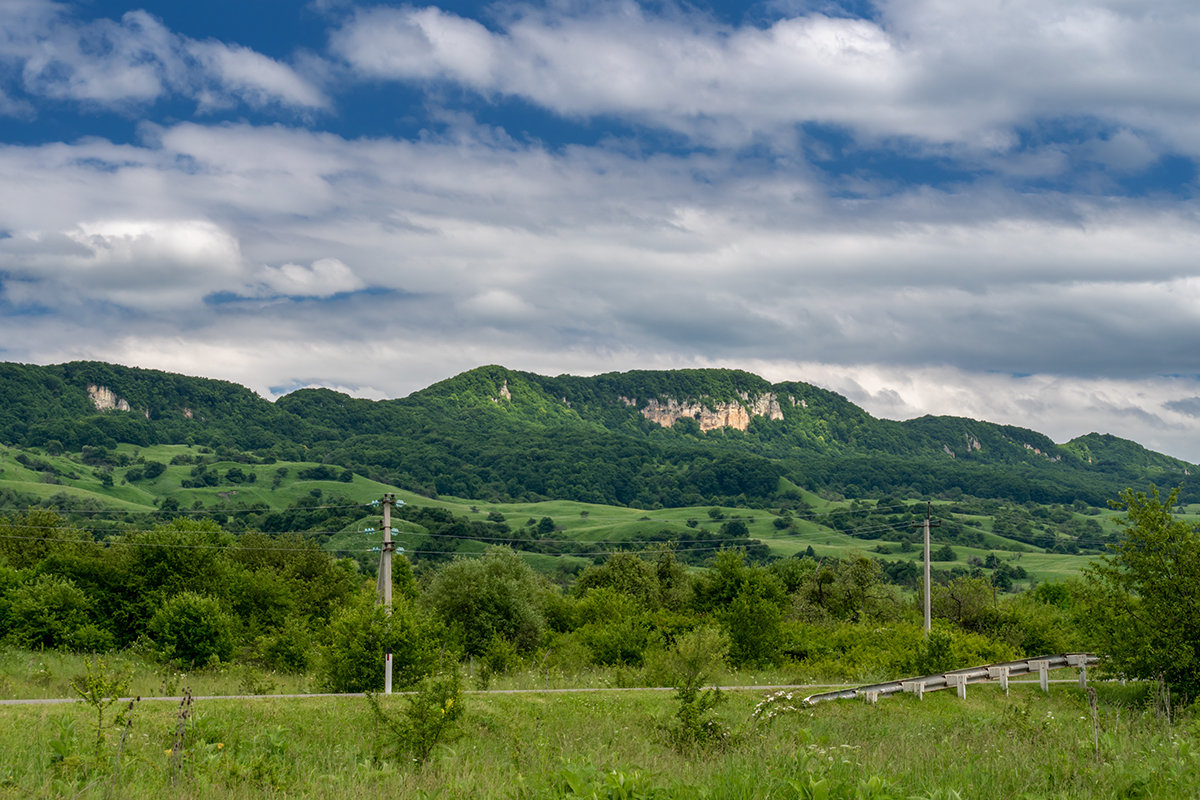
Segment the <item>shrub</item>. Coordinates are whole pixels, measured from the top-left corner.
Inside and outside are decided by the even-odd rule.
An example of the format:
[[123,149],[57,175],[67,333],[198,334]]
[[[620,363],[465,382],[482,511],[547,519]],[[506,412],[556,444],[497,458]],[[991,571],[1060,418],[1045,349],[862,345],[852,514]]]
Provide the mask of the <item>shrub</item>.
[[168,599],[152,617],[148,625],[149,636],[160,659],[189,666],[202,666],[229,660],[233,649],[233,622],[216,599],[192,592],[183,592]]
[[288,620],[280,630],[263,636],[258,639],[256,648],[259,660],[267,667],[285,672],[298,673],[305,671],[309,667],[312,632],[300,621],[293,618]]
[[391,616],[362,598],[337,612],[329,624],[324,642],[317,650],[316,677],[323,690],[335,692],[379,691],[384,685],[384,654],[390,648],[393,653],[393,682],[400,687],[413,685],[431,672],[436,660],[438,641],[429,625],[406,603],[395,604]]
[[457,724],[464,712],[460,675],[456,671],[449,674],[423,679],[416,692],[405,698],[405,709],[401,716],[387,714],[375,694],[367,693],[367,700],[378,721],[391,731],[393,744],[397,751],[408,753],[416,765],[424,764],[438,744],[451,741],[457,734]]
[[[32,582],[19,587],[12,594],[7,616],[10,624],[8,639],[18,645],[34,649],[61,647],[75,649],[76,637],[84,628],[95,629],[89,618],[93,603],[79,587],[67,577],[46,574],[38,577]],[[95,641],[95,635],[89,631],[84,631],[83,639],[87,642]]]
[[674,673],[675,697],[678,703],[674,718],[665,728],[670,743],[682,752],[725,743],[729,736],[728,729],[713,717],[714,709],[725,699],[718,688],[704,688],[714,670],[720,666],[728,649],[728,641],[720,630],[705,627],[681,635],[669,652],[669,663]]
[[777,663],[782,656],[782,611],[769,592],[755,581],[749,581],[742,588],[725,609],[718,615],[729,634],[731,644],[730,659],[734,665],[763,665]]
[[510,548],[490,548],[482,558],[457,560],[440,569],[431,582],[428,593],[429,601],[441,619],[449,620],[461,635],[465,652],[481,656],[496,635],[501,636],[514,644],[521,653],[531,652],[540,645],[545,629],[543,606],[546,593],[544,581]]

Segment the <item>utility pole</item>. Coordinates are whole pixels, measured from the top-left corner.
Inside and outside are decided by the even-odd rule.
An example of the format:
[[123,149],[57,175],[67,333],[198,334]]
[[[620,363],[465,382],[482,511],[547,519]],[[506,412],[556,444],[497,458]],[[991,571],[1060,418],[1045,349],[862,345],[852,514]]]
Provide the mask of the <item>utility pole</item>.
[[919,525],[923,526],[924,544],[924,634],[927,639],[931,630],[931,575],[930,528],[940,526],[940,522],[931,522],[931,502],[927,502],[927,513],[923,523],[913,523],[914,526]]
[[[391,508],[394,501],[394,493],[385,493],[382,502],[382,532],[383,536],[377,582],[377,593],[386,615],[390,616],[392,611],[392,556],[395,546],[391,538]],[[385,655],[385,694],[392,694],[393,672],[393,664],[391,646],[389,642]]]

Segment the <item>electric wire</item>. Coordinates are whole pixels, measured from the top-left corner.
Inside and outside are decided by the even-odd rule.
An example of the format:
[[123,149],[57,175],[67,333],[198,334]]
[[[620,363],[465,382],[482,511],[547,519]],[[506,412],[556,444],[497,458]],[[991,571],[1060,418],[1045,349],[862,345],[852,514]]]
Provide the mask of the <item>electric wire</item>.
[[[365,554],[380,552],[377,547],[363,549],[353,548],[326,549],[315,544],[311,547],[297,548],[275,547],[247,547],[236,544],[227,545],[125,541],[121,540],[56,539],[8,534],[0,534],[0,539],[41,541],[52,545],[85,545],[103,548],[110,546],[179,549],[204,549],[257,552],[319,552]],[[485,555],[481,552],[407,549],[403,552],[425,555],[462,556]],[[554,556],[585,556],[610,555],[631,552],[628,548],[604,551],[587,550],[574,553],[569,552],[539,554]],[[703,546],[679,548],[669,548],[670,552],[695,552],[719,550],[724,546],[707,543]],[[647,545],[662,545],[666,542],[646,542]]]

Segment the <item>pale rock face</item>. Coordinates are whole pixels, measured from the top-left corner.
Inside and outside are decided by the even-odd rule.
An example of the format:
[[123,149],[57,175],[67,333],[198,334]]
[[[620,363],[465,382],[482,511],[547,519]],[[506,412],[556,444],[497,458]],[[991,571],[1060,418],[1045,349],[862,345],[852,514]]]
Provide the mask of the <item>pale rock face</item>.
[[765,394],[753,399],[743,394],[745,404],[735,402],[712,404],[711,408],[697,402],[682,402],[672,399],[662,401],[651,399],[641,410],[642,415],[647,419],[664,427],[671,427],[677,420],[687,417],[696,419],[702,432],[728,427],[744,431],[748,429],[752,417],[759,416],[774,420],[784,419],[776,396]]
[[87,390],[89,396],[96,408],[100,411],[116,410],[123,411],[129,411],[130,407],[127,401],[116,396],[112,390],[104,386],[88,385]]

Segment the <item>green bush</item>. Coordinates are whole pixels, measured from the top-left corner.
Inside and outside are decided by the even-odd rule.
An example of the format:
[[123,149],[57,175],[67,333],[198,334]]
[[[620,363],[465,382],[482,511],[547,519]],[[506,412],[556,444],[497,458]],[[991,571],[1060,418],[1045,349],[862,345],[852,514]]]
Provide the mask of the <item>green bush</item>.
[[316,668],[317,681],[324,690],[334,692],[378,691],[384,687],[384,654],[390,648],[393,653],[393,682],[396,687],[412,686],[431,672],[436,662],[440,641],[430,626],[406,603],[396,604],[390,617],[381,607],[373,606],[364,598],[338,611],[329,624],[324,641],[317,651]]
[[233,650],[233,622],[215,598],[191,592],[182,592],[168,599],[153,616],[148,625],[148,633],[156,652],[161,660],[188,666],[202,666],[229,660]]
[[457,726],[464,712],[461,688],[461,679],[457,671],[446,675],[424,678],[415,692],[405,698],[405,708],[402,715],[392,715],[384,709],[378,697],[371,693],[367,693],[367,700],[377,720],[390,731],[389,742],[397,753],[407,753],[416,765],[425,764],[436,746],[453,740],[459,733]]
[[603,665],[621,665],[640,666],[643,662],[645,650],[652,643],[653,631],[650,617],[636,598],[607,585],[591,588],[575,607],[580,620],[584,623],[576,632],[577,637],[588,649],[592,663]]
[[727,743],[729,736],[729,730],[714,717],[714,709],[726,699],[717,687],[704,688],[714,671],[722,666],[730,644],[723,632],[715,628],[703,627],[681,635],[668,652],[668,665],[673,674],[672,685],[676,688],[675,698],[678,704],[674,717],[665,727],[668,740],[678,751],[685,752]]
[[302,673],[309,667],[311,650],[312,632],[302,621],[293,618],[288,620],[280,630],[260,637],[256,643],[257,658],[264,665],[272,669],[292,673]]
[[[86,644],[81,649],[92,649],[88,646],[103,638],[89,617],[94,604],[72,580],[61,576],[45,574],[37,577],[33,582],[20,586],[12,592],[7,614],[9,623],[8,640],[15,644],[32,649],[57,648],[77,649],[76,644]],[[111,646],[111,635],[107,642]]]
[[531,652],[541,644],[546,625],[543,609],[546,583],[514,552],[509,548],[494,547],[481,558],[457,560],[439,569],[430,585],[427,597],[438,616],[456,629],[468,654],[482,655],[497,634],[511,642],[523,653]]
[[729,604],[717,614],[728,633],[730,642],[730,662],[735,665],[764,665],[777,663],[782,655],[782,611],[769,592],[755,580],[747,582]]

